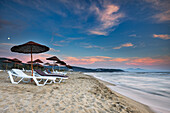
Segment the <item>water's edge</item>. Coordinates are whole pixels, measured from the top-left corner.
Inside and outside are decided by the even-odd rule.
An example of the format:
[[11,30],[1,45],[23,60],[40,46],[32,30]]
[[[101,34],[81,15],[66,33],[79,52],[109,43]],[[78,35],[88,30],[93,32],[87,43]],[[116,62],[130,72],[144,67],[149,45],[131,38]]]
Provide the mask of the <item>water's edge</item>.
[[150,107],[154,112],[159,113],[170,113],[170,108],[169,110],[170,102],[170,101],[163,97],[162,96],[149,94],[148,93],[137,90],[131,89],[132,88],[123,87],[117,84],[115,86],[114,83],[112,83],[100,77],[94,76],[93,74],[85,73],[84,74],[92,76],[100,80],[104,81],[108,83],[113,84],[113,85],[106,84],[108,88],[109,87],[112,90],[125,96],[136,101],[146,105]]

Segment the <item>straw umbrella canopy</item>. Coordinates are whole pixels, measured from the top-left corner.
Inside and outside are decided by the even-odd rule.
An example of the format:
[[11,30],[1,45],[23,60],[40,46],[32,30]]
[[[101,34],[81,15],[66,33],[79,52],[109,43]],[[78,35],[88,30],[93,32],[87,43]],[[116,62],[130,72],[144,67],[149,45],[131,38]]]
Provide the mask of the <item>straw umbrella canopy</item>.
[[[32,62],[34,63],[44,63],[39,59],[37,59]],[[37,67],[38,69],[38,64]]]
[[6,69],[7,71],[8,63],[10,63],[12,62],[8,60],[4,60],[3,63],[6,63]]
[[15,52],[27,54],[31,54],[31,63],[32,75],[33,77],[33,61],[32,54],[34,53],[35,54],[42,53],[48,51],[49,51],[49,47],[48,47],[44,45],[39,44],[32,41],[30,41],[26,43],[21,45],[15,46],[14,45],[11,49],[12,52]]
[[36,63],[44,63],[39,59],[37,59],[32,62]]
[[68,65],[66,65],[67,68],[72,69],[73,69],[72,66]]
[[[60,65],[65,65],[67,64],[63,61],[57,61],[56,63]],[[60,66],[59,69],[60,71]]]
[[50,65],[50,63],[46,62],[48,63],[43,64],[46,65]]
[[16,58],[12,59],[9,59],[14,62],[14,67],[16,67],[16,63],[22,63],[22,61]]
[[61,60],[55,56],[52,57],[46,58],[46,60],[59,61]]
[[[54,61],[60,61],[60,59],[55,56],[51,57],[45,59],[47,60],[49,60],[53,61],[53,64],[56,63]],[[54,69],[54,64],[53,67]]]
[[22,64],[18,62],[17,62],[14,63],[18,65],[18,69],[20,64],[21,66]]

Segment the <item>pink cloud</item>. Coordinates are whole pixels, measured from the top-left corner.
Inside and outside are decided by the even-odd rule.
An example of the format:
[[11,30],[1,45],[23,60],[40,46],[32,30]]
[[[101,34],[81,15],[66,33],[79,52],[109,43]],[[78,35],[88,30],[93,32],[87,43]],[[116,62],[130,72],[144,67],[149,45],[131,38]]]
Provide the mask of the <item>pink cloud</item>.
[[99,31],[95,30],[97,31],[93,30],[89,30],[90,34],[101,35],[102,35],[106,36],[107,34],[107,32]]
[[159,22],[170,21],[170,10],[166,10],[168,11],[165,11],[159,14],[154,15],[153,17],[157,19],[158,19]]
[[80,65],[78,64],[82,65],[86,65],[93,64],[97,62],[123,62],[129,60],[126,58],[115,58],[104,56],[93,56],[91,57],[85,57],[81,58],[71,57],[65,57],[65,61],[71,64],[73,64]]
[[131,43],[127,43],[123,44],[117,47],[112,48],[114,49],[119,49],[123,47],[130,47],[135,46]]
[[55,52],[60,52],[60,50],[57,50],[53,48],[50,48],[50,51]]
[[[161,58],[157,58],[153,59],[155,58],[146,57],[144,58],[132,58],[125,64],[130,65],[136,65],[136,66],[140,65],[144,66],[142,65],[155,65],[164,64],[167,62],[164,62],[168,60],[166,59]],[[169,57],[168,59],[170,59]]]
[[114,58],[108,61],[120,62],[128,61],[130,59],[128,58]]
[[121,13],[118,12],[119,8],[117,5],[111,4],[105,4],[101,6],[104,8],[100,9],[98,9],[100,8],[96,6],[92,6],[91,9],[92,12],[95,12],[98,17],[99,18],[97,18],[100,23],[99,24],[99,25],[94,28],[89,30],[90,34],[101,35],[108,35],[109,30],[110,31],[109,29],[111,28],[113,29],[112,27],[119,25],[120,21],[119,23],[119,19],[124,17],[124,15],[125,14]]
[[13,46],[17,44],[7,43],[0,43],[0,45]]
[[64,45],[57,44],[55,43],[52,45],[57,46],[62,46]]
[[158,34],[153,34],[154,39],[155,38],[158,38],[166,40],[170,39],[170,35],[165,34],[161,34],[157,35]]
[[119,58],[116,58],[104,56],[93,56],[89,57],[83,57],[79,58],[73,57],[65,57],[64,59],[68,64],[75,65],[85,65],[92,66],[96,65],[96,67],[99,66],[97,67],[105,66],[109,67],[110,66],[122,66],[126,67],[133,66],[148,66],[169,65],[170,63],[170,57],[163,57],[157,58],[145,57],[141,58],[137,57]]

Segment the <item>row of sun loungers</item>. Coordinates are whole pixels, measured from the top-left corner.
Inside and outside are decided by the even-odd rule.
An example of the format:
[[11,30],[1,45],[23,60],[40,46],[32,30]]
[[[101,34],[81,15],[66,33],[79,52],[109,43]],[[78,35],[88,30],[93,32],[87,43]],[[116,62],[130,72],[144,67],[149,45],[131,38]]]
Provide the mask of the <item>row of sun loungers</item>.
[[[28,83],[32,80],[31,79],[35,82],[37,86],[43,86],[47,84],[58,83],[59,83],[69,78],[68,77],[68,76],[59,75],[55,74],[47,74],[43,72],[40,70],[35,70],[34,74],[32,75],[34,76],[29,76],[22,71],[23,70],[15,69],[10,70],[12,71],[8,71],[9,77],[11,81],[12,84],[19,84],[21,82]],[[15,78],[21,78],[17,81],[14,81],[17,79]]]

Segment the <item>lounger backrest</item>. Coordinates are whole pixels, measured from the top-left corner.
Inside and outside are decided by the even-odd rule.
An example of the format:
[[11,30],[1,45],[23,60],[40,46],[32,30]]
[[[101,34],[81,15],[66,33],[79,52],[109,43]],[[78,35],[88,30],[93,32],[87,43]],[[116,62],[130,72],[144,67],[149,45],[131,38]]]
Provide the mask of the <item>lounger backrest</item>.
[[47,68],[45,69],[47,73],[51,73]]
[[38,74],[42,76],[46,76],[46,75],[43,71],[39,70],[35,70]]
[[18,69],[13,69],[11,70],[19,76],[23,77],[27,77],[27,75],[22,71]]

